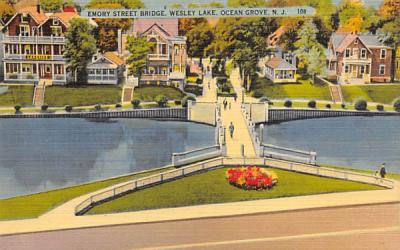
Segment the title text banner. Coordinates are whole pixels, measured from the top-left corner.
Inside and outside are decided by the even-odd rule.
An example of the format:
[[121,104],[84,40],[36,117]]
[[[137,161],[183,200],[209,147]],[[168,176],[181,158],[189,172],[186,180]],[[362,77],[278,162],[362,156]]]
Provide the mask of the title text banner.
[[311,16],[315,14],[315,9],[308,6],[300,6],[298,7],[270,8],[210,8],[164,9],[86,9],[82,11],[81,15],[85,17],[94,18],[189,18],[212,17],[276,17],[299,16]]

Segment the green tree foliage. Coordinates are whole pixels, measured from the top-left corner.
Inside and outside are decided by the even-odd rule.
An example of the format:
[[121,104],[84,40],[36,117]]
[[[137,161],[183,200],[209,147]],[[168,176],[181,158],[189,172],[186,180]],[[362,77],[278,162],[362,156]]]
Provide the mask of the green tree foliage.
[[143,70],[146,66],[147,62],[147,56],[151,49],[151,48],[156,45],[152,42],[149,42],[146,37],[142,36],[128,36],[127,41],[127,48],[130,53],[128,59],[127,57],[128,75],[133,75],[139,78],[139,81]]
[[199,57],[200,59],[204,57],[205,55],[205,48],[206,48],[210,45],[213,40],[213,33],[208,23],[201,23],[192,29],[186,34],[187,40],[187,45],[188,47],[187,52],[189,57]]
[[5,0],[0,0],[0,17],[3,22],[5,22],[15,14],[15,11],[13,7]]
[[[101,52],[112,51],[117,50],[118,46],[118,30],[126,31],[132,25],[132,21],[130,19],[116,18],[104,18],[100,19],[94,19],[98,25],[96,34],[97,46]],[[130,8],[135,9],[144,7],[144,4],[139,0],[91,0],[87,7],[94,9],[117,9]]]
[[88,19],[80,18],[73,18],[70,22],[70,26],[67,31],[65,36],[67,40],[66,46],[64,54],[65,58],[67,58],[67,69],[71,72],[74,77],[74,83],[87,83],[87,65],[96,51],[95,39],[92,33],[93,28],[89,23]]
[[61,11],[62,7],[64,3],[64,0],[41,0],[40,3],[42,9],[47,12],[57,12]]
[[264,0],[227,0],[227,6],[230,7],[259,7],[266,6],[266,1]]
[[317,41],[316,36],[318,30],[313,22],[310,20],[303,24],[301,28],[298,33],[299,38],[295,43],[296,49],[295,53],[299,59],[298,66],[299,70],[303,73],[312,76],[316,74],[322,74],[325,72],[323,71],[325,64],[326,60],[325,53],[323,46]]
[[340,26],[350,28],[354,31],[359,32],[375,31],[375,27],[379,21],[379,17],[377,16],[376,11],[373,7],[365,7],[362,1],[347,0],[343,0],[339,5],[337,12],[338,18],[339,18]]

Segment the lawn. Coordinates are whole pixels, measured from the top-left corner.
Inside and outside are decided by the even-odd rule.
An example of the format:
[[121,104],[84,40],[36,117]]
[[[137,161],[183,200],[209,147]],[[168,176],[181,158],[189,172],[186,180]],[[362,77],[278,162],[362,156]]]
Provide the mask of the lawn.
[[134,89],[133,99],[138,99],[142,101],[154,101],[157,96],[160,95],[164,95],[170,100],[181,100],[184,96],[184,94],[178,89],[173,87],[165,86],[142,86]]
[[227,169],[225,168],[195,175],[132,193],[117,199],[102,204],[91,209],[87,214],[99,214],[162,208],[188,206],[194,205],[231,202],[262,199],[266,199],[304,195],[361,190],[381,189],[381,187],[354,182],[325,178],[309,175],[274,169],[279,178],[279,182],[276,186],[269,190],[257,191],[246,191],[230,185],[225,178],[225,173]]
[[82,106],[98,104],[115,104],[121,102],[121,97],[122,89],[118,86],[98,86],[86,85],[81,87],[57,86],[46,87],[45,96],[45,103],[51,106],[63,106],[70,105],[75,107],[78,106]]
[[20,219],[37,217],[55,207],[67,201],[79,196],[119,183],[134,179],[169,170],[170,169],[164,169],[162,170],[156,170],[134,174],[127,176],[109,179],[71,187],[54,190],[46,192],[0,200],[0,220]]
[[[358,169],[353,168],[349,167],[338,166],[334,166],[327,164],[321,164],[322,167],[332,168],[336,169],[352,171],[353,172],[357,172],[365,174],[375,174],[375,171],[372,170]],[[386,178],[394,179],[396,180],[400,180],[400,173],[387,173]]]
[[18,85],[20,86],[8,86],[8,89],[6,93],[0,94],[0,106],[15,106],[16,104],[24,106],[32,106],[33,98],[33,93],[34,89],[33,86],[24,86]]
[[260,94],[269,98],[270,99],[300,98],[320,100],[331,100],[329,88],[327,84],[321,85],[313,84],[308,80],[301,80],[297,83],[287,84],[282,84],[278,83],[274,84],[270,81],[264,78],[259,78],[252,86],[253,93]]
[[351,102],[358,98],[363,98],[371,102],[376,102],[388,104],[392,104],[394,99],[400,97],[400,84],[392,85],[387,85],[366,85],[342,86],[342,91],[345,101]]

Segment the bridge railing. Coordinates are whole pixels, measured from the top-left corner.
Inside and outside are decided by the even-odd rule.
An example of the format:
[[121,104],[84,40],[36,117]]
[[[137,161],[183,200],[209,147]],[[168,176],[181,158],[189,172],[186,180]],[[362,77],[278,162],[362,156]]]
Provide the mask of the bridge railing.
[[247,127],[251,137],[253,145],[257,155],[260,155],[260,153],[261,147],[260,149],[261,140],[259,136],[256,131],[256,123],[253,122],[249,113],[246,106],[242,104],[242,114],[245,120],[246,124]]
[[317,153],[312,151],[306,151],[290,148],[278,146],[270,144],[267,144],[261,143],[260,148],[260,156],[263,157],[267,157],[277,159],[296,161],[310,164],[315,165],[316,165],[316,163]]
[[369,184],[376,185],[388,188],[394,188],[395,183],[391,180],[371,175],[338,169],[326,168],[308,164],[268,158],[254,157],[220,157],[193,164],[189,166],[171,170],[127,182],[93,195],[81,202],[75,209],[75,214],[80,216],[93,207],[104,202],[134,191],[149,187],[199,172],[219,168],[223,166],[256,166],[269,167],[324,177],[333,178],[364,183]]
[[182,177],[198,172],[212,169],[217,168],[223,165],[222,158],[216,158],[209,160],[205,161],[185,167],[175,169],[161,173],[156,174],[127,182],[104,191],[93,195],[83,201],[77,206],[75,208],[75,215],[81,215],[88,211],[91,208],[103,202],[110,200],[128,193],[158,184],[173,180]]
[[173,153],[172,156],[172,165],[175,166],[180,166],[188,164],[195,162],[204,160],[221,156],[224,154],[224,146],[222,146],[218,144],[218,145],[211,146],[197,149],[189,151],[177,153]]

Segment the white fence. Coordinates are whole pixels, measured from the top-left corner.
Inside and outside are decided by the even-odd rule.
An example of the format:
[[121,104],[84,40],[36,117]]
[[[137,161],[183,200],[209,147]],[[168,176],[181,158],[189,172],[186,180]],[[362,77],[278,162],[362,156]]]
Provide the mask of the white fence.
[[213,145],[215,146],[206,147],[193,150],[184,152],[177,153],[173,153],[172,156],[172,162],[173,166],[179,166],[186,165],[191,163],[209,159],[217,157],[224,155],[226,151],[225,146],[219,145]]
[[312,151],[311,152],[283,147],[278,146],[270,144],[265,144],[261,143],[260,148],[260,156],[263,157],[267,157],[277,159],[290,160],[298,162],[301,162],[309,164],[316,165],[316,161],[317,153]]
[[388,188],[394,188],[394,181],[371,175],[336,169],[326,168],[302,163],[266,158],[244,158],[240,157],[236,158],[221,157],[212,159],[188,166],[156,174],[146,177],[134,180],[109,189],[105,191],[91,196],[78,205],[75,209],[75,214],[80,216],[96,205],[134,191],[149,187],[192,174],[225,166],[258,166],[269,167],[302,173],[310,174],[323,177],[327,177],[376,185]]

